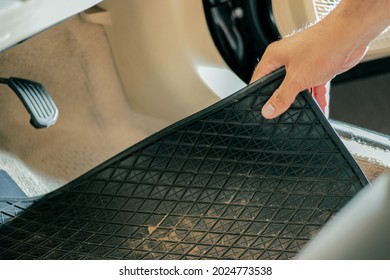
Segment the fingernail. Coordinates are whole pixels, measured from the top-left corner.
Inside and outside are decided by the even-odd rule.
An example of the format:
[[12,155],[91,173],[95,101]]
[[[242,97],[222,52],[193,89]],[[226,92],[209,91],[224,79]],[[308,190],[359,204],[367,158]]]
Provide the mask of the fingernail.
[[273,114],[274,116],[275,110],[275,108],[271,105],[273,104],[265,104],[267,105],[263,106],[262,111],[262,115],[266,118],[272,118]]

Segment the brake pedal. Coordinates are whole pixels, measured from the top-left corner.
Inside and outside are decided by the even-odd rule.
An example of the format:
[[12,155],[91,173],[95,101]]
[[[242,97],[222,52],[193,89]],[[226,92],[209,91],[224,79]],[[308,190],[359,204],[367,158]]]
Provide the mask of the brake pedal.
[[13,77],[7,78],[0,78],[0,83],[7,84],[17,95],[22,102],[29,113],[31,115],[31,119],[30,123],[36,128],[46,128],[55,124],[58,118],[59,111],[56,105],[53,100],[44,86],[36,82],[29,80]]

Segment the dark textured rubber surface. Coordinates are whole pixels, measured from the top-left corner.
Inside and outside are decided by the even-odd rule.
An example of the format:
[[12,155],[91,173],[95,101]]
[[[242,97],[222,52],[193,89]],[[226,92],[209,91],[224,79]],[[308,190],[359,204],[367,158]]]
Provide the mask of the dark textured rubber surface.
[[18,214],[10,211],[1,214],[11,219],[0,226],[0,259],[288,259],[294,257],[332,215],[368,183],[364,175],[307,92],[300,95],[289,110],[275,120],[265,120],[259,113],[262,106],[284,78],[284,70],[278,71],[205,110],[179,122],[135,145],[61,189],[41,199]]

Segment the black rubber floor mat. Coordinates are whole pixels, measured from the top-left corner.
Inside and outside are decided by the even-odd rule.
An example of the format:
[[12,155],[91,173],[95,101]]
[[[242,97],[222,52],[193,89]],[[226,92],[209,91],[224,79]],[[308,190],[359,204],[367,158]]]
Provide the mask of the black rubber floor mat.
[[312,238],[321,226],[368,182],[360,169],[307,92],[300,95],[289,110],[275,120],[267,120],[261,117],[260,110],[263,104],[280,84],[284,76],[284,71],[280,70],[222,101],[198,113],[175,124],[132,147],[56,192],[38,200],[35,204],[14,216],[10,211],[2,214],[11,218],[0,226],[0,259],[288,259],[294,257],[305,243]]

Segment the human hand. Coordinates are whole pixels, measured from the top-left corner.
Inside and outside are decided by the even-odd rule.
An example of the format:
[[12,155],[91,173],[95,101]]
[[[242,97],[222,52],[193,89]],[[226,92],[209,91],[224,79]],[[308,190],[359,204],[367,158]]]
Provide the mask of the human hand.
[[254,72],[251,82],[256,80],[270,73],[285,65],[286,75],[282,83],[262,109],[262,114],[265,118],[270,119],[277,117],[288,109],[300,92],[306,89],[312,90],[313,96],[323,111],[327,105],[326,90],[327,83],[336,75],[346,71],[356,65],[362,58],[366,52],[368,43],[364,41],[357,45],[354,39],[345,35],[338,22],[332,19],[328,20],[324,20],[302,31],[291,36],[282,39],[269,45]]

